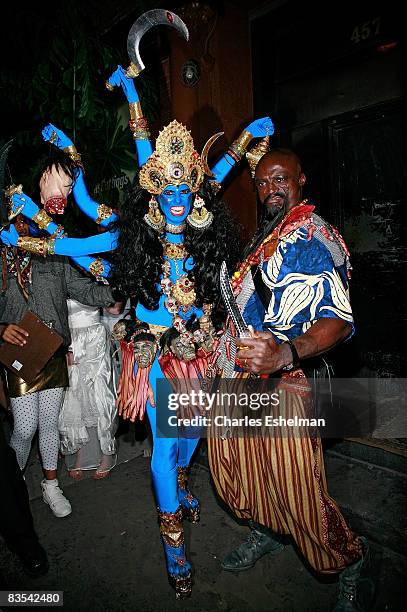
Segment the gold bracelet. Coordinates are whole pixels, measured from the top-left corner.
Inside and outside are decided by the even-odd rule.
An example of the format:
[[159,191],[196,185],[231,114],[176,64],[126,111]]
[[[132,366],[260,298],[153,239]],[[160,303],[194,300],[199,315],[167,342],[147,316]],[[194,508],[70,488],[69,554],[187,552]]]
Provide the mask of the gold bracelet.
[[72,160],[76,163],[81,164],[81,156],[77,151],[75,145],[71,145],[64,148],[63,147],[63,151],[69,155]]
[[94,277],[99,278],[104,272],[105,268],[101,258],[99,257],[98,257],[90,264],[89,269],[90,272]]
[[46,229],[48,225],[52,222],[52,218],[48,215],[44,209],[40,209],[39,212],[34,215],[32,219],[38,226],[41,229]]
[[151,136],[149,130],[139,128],[133,131],[133,138],[136,140],[150,140]]
[[220,191],[222,187],[221,183],[215,180],[210,180],[209,184],[213,193],[215,194],[219,192]]
[[49,238],[45,240],[44,253],[44,257],[48,255],[55,255],[55,242],[56,242],[54,238]]
[[248,145],[251,141],[253,139],[253,135],[249,132],[247,130],[243,130],[239,137],[233,142],[230,148],[234,151],[241,157],[243,156],[246,150]]
[[113,210],[108,206],[104,204],[100,204],[97,209],[97,215],[98,215],[95,221],[98,225],[99,224],[104,220],[108,219],[113,214]]
[[133,78],[137,77],[140,73],[140,72],[136,65],[132,62],[131,62],[125,73],[128,78]]
[[22,184],[16,185],[13,184],[5,190],[5,195],[6,197],[10,198],[16,193],[18,193],[20,195],[22,194],[23,190],[23,186]]
[[129,103],[129,107],[130,119],[132,120],[139,119],[143,117],[143,111],[142,113],[141,105],[139,101],[135,102],[133,102]]
[[65,234],[65,230],[63,226],[62,225],[58,225],[56,229],[50,236],[51,239],[57,238],[59,239],[63,237],[67,237]]
[[17,247],[26,251],[40,256],[45,257],[47,249],[46,246],[46,240],[43,238],[36,238],[19,236],[17,243]]

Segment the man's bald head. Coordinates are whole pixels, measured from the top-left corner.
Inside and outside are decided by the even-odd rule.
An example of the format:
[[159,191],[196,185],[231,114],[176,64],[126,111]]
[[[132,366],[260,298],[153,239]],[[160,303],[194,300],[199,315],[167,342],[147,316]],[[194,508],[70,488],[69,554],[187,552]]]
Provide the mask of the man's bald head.
[[302,164],[300,159],[296,153],[290,149],[284,148],[275,148],[269,151],[261,158],[259,164],[263,160],[269,160],[284,159],[288,163],[296,164],[299,173],[301,173]]
[[289,210],[294,206],[300,203],[302,186],[305,184],[306,178],[302,171],[300,159],[294,152],[288,149],[273,149],[262,157],[256,168],[255,175],[255,184],[261,203],[265,205],[270,211],[276,213],[284,206]]

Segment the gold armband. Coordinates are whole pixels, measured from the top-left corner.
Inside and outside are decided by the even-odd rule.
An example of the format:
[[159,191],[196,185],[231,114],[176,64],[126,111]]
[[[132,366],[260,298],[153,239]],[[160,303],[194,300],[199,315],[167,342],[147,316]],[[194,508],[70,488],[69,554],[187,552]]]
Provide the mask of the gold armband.
[[95,221],[98,225],[99,224],[104,220],[108,219],[113,214],[113,210],[111,208],[104,204],[100,204],[97,209],[97,215],[98,215]]
[[240,159],[244,155],[248,145],[253,138],[252,134],[245,129],[236,140],[235,140],[230,147],[238,156]]
[[39,212],[34,215],[32,219],[38,226],[41,229],[46,229],[48,225],[52,222],[52,218],[46,213],[44,209],[40,209]]
[[131,131],[132,131],[134,139],[141,140],[150,140],[150,135],[148,121],[143,115],[140,103],[138,100],[137,102],[129,103],[130,118],[129,125]]
[[50,239],[26,237],[20,236],[17,242],[17,247],[31,253],[44,257],[55,254],[55,239]]
[[90,264],[89,269],[90,273],[97,279],[101,277],[101,276],[104,272],[104,265],[101,258],[99,257],[98,257]]
[[81,156],[77,151],[75,145],[71,145],[64,148],[63,149],[64,152],[67,153],[72,160],[73,161],[78,164],[81,164]]
[[46,256],[47,249],[46,240],[43,238],[36,238],[19,236],[17,243],[17,247],[31,253],[44,257]]
[[133,120],[139,119],[143,117],[143,111],[142,113],[141,105],[139,101],[135,102],[133,102],[129,103],[129,107],[130,119]]

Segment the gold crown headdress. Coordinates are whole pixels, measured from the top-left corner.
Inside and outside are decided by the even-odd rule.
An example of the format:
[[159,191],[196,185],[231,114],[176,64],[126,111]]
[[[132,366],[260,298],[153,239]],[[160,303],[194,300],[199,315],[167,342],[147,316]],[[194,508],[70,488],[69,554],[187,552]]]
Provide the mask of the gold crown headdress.
[[256,168],[260,160],[269,150],[269,137],[268,135],[262,139],[253,147],[246,153],[246,157],[248,161],[252,178],[254,178]]
[[161,131],[157,137],[155,150],[140,170],[139,179],[140,186],[152,194],[159,195],[168,184],[178,186],[185,183],[194,194],[199,190],[205,174],[213,176],[207,164],[208,143],[213,144],[213,136],[204,147],[201,157],[195,149],[191,134],[185,126],[174,120]]

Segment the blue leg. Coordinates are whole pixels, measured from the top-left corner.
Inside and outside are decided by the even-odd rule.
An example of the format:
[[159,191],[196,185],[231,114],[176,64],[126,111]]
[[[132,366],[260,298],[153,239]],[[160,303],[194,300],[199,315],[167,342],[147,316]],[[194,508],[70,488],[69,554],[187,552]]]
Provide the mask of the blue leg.
[[178,498],[182,508],[185,519],[186,518],[192,523],[197,523],[199,520],[200,506],[199,501],[189,490],[187,484],[190,461],[200,439],[188,438],[180,438],[179,441],[178,466]]
[[[153,449],[151,465],[152,480],[158,508],[158,515],[160,530],[164,551],[169,582],[176,592],[176,598],[188,597],[191,593],[191,565],[186,559],[184,538],[182,510],[178,499],[177,488],[177,480],[178,438],[159,438],[156,434],[156,408],[151,406],[148,401],[147,406],[147,412],[153,436]],[[157,378],[162,374],[157,361],[153,365],[150,374],[150,381],[154,391]]]

